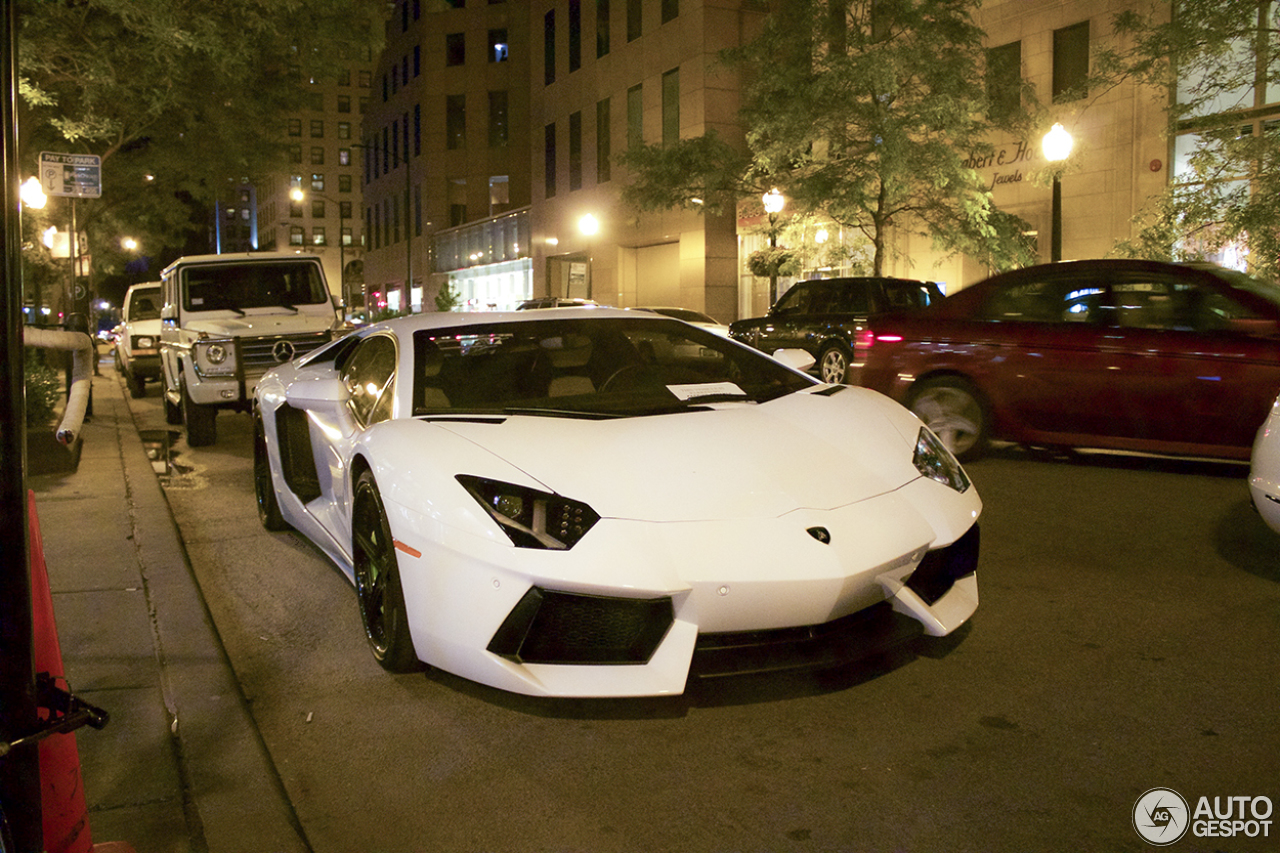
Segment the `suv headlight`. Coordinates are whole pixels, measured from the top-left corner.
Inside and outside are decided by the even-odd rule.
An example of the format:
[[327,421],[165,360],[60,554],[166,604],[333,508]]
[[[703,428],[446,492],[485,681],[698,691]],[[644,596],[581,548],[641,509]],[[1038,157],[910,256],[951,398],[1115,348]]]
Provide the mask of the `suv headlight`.
[[971,486],[971,482],[960,463],[937,436],[927,426],[922,426],[919,431],[913,458],[913,464],[922,475],[948,486],[961,493],[965,492]]
[[234,347],[230,340],[203,340],[195,342],[192,352],[196,368],[202,375],[218,376],[225,375],[233,375],[236,369]]

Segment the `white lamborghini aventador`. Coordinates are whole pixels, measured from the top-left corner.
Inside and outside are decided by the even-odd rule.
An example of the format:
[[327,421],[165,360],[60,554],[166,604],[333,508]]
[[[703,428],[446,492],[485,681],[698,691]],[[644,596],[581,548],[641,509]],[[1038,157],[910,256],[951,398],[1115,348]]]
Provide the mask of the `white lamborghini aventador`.
[[631,696],[681,693],[688,678],[793,666],[833,666],[907,634],[947,635],[976,611],[979,497],[963,469],[913,413],[864,388],[823,384],[769,356],[678,320],[631,311],[574,308],[504,314],[429,313],[371,325],[268,374],[256,384],[255,482],[260,518],[269,530],[297,529],[352,578],[372,654],[390,671],[405,671],[424,663],[500,689],[545,696]]

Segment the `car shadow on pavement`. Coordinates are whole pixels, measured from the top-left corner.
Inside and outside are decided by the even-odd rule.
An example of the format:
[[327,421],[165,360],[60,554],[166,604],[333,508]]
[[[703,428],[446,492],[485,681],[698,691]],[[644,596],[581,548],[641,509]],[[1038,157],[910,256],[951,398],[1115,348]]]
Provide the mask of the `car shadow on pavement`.
[[1083,448],[1049,447],[1008,444],[1000,444],[992,447],[983,458],[1013,461],[1030,461],[1068,464],[1116,470],[1159,472],[1229,478],[1244,478],[1248,471],[1248,462],[1198,457],[1166,456],[1151,454]]
[[1280,584],[1280,535],[1268,528],[1254,508],[1250,499],[1246,497],[1236,503],[1219,520],[1214,532],[1215,550],[1226,561],[1241,570],[1270,582]]

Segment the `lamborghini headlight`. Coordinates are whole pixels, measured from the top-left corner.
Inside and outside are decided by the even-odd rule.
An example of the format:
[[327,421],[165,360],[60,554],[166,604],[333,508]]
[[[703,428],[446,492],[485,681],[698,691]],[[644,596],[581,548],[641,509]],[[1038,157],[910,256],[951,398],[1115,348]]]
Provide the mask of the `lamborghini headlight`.
[[499,525],[516,547],[557,550],[567,550],[579,541],[599,519],[598,514],[584,503],[555,494],[494,480],[468,475],[457,475],[456,479]]
[[961,493],[965,492],[972,484],[960,463],[937,436],[927,427],[922,426],[919,432],[912,462],[921,474],[946,485]]

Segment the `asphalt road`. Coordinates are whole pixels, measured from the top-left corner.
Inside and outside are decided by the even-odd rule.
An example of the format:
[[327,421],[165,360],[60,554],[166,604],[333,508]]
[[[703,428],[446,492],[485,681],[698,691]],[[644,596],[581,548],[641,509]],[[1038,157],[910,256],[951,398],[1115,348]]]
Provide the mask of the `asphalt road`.
[[[251,421],[246,414],[220,413],[218,444],[191,451],[163,420],[157,389],[150,385],[145,399],[130,401],[149,438],[173,436],[163,480],[195,570],[239,679],[311,846],[318,853],[397,851],[1140,851],[1153,849],[1134,829],[1133,808],[1145,791],[1167,786],[1195,806],[1242,796],[1257,810],[1280,802],[1280,541],[1249,507],[1244,466],[1105,456],[1047,460],[1010,447],[968,467],[984,501],[978,614],[957,636],[920,644],[877,664],[807,676],[750,678],[693,687],[684,697],[652,700],[543,701],[508,695],[436,671],[393,677],[380,669],[365,649],[352,589],[341,573],[297,535],[266,533],[257,524],[251,482]],[[1280,851],[1280,815],[1269,815],[1268,838],[1186,836],[1174,850]]]

